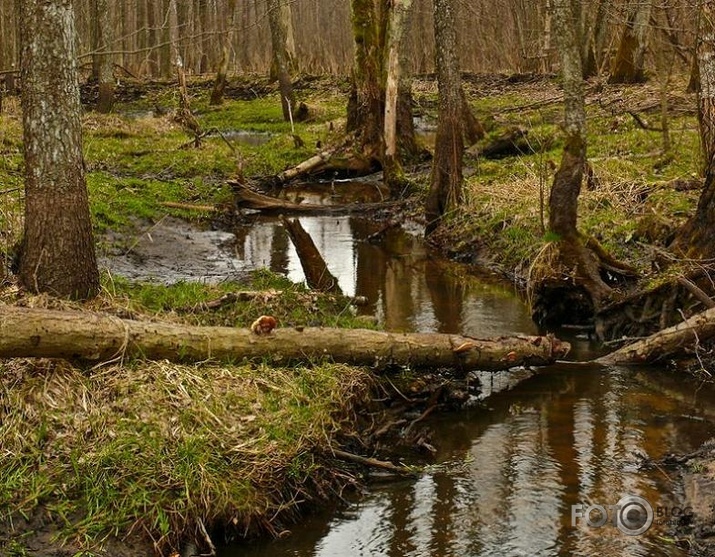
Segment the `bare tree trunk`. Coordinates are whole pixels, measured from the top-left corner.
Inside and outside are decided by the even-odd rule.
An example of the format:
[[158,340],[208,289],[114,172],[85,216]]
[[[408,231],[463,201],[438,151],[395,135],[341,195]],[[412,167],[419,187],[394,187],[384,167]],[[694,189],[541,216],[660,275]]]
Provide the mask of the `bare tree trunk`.
[[705,162],[705,183],[695,213],[678,232],[671,248],[692,258],[711,258],[715,256],[715,8],[712,1],[702,1],[700,5],[700,39],[698,43],[697,56],[700,79],[700,88],[698,96],[698,111],[701,143]]
[[455,209],[461,201],[462,195],[463,171],[462,167],[464,150],[462,117],[464,104],[464,98],[459,70],[453,0],[434,0],[434,27],[436,51],[435,55],[439,93],[439,104],[438,125],[432,170],[430,191],[426,203],[426,235],[431,234],[437,228],[445,214]]
[[213,88],[210,97],[209,105],[222,105],[226,84],[227,86],[227,79],[230,51],[230,40],[235,24],[236,0],[228,0],[229,22],[228,26],[221,35],[221,59],[218,66],[217,73]]
[[296,112],[296,100],[292,84],[291,76],[292,60],[287,47],[289,32],[292,27],[292,17],[290,6],[286,0],[267,0],[268,17],[271,33],[273,56],[273,67],[275,71],[275,76],[278,80],[281,97],[281,102],[284,121],[290,121]]
[[398,141],[397,137],[398,123],[398,103],[402,69],[400,56],[404,32],[413,0],[395,0],[390,16],[388,26],[387,51],[387,68],[386,75],[384,129],[385,152],[383,165],[385,176],[385,181],[393,191],[398,189],[404,178],[398,154]]
[[650,18],[652,7],[652,0],[631,0],[628,16],[615,59],[609,80],[610,83],[635,83],[645,81],[644,62],[648,36],[650,28]]
[[408,365],[414,368],[450,367],[460,370],[503,370],[524,365],[548,365],[569,352],[569,345],[551,336],[520,336],[485,339],[438,333],[393,333],[361,329],[311,328],[277,328],[269,334],[257,335],[247,328],[233,327],[194,327],[167,323],[124,320],[105,314],[23,308],[1,305],[0,310],[0,358],[19,357],[45,357],[92,361],[105,361],[134,356],[175,361],[204,361],[210,359],[239,361],[244,360],[309,361],[329,357],[335,362],[369,366],[383,369],[393,365]]
[[113,35],[110,17],[109,5],[107,0],[94,0],[97,10],[97,20],[96,24],[99,34],[99,38],[97,47],[100,51],[94,55],[98,58],[98,84],[99,90],[97,104],[97,110],[102,113],[110,113],[114,104],[115,88],[112,55],[109,54],[113,41]]
[[586,30],[587,49],[585,57],[583,57],[583,72],[584,78],[586,78],[598,75],[602,64],[603,52],[607,30],[606,18],[610,5],[610,0],[599,0],[597,6],[593,22],[589,29]]
[[580,50],[576,39],[575,20],[568,0],[553,0],[554,12],[554,22],[559,40],[559,49],[561,57],[561,69],[564,94],[564,128],[566,139],[561,164],[555,176],[549,202],[549,229],[563,238],[575,238],[577,234],[577,206],[586,160],[585,125],[586,127],[585,102]]
[[379,0],[351,0],[352,23],[355,45],[355,61],[353,69],[353,88],[348,106],[348,119],[347,130],[357,132],[359,145],[363,157],[379,163],[383,159],[384,147],[383,138],[384,124],[385,88],[383,79],[384,45],[386,30],[385,11],[388,5]]
[[22,0],[22,97],[25,174],[25,229],[20,265],[20,281],[27,290],[74,298],[90,298],[99,291],[99,276],[94,247],[83,161],[80,115],[80,102],[76,62],[74,16],[71,0]]

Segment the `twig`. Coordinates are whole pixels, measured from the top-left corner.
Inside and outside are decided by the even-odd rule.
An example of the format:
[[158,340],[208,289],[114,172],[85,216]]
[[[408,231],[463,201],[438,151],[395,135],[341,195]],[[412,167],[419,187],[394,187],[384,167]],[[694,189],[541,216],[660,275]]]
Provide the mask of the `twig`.
[[334,456],[343,460],[354,462],[369,467],[378,468],[402,475],[416,475],[416,471],[414,469],[403,466],[398,466],[389,462],[371,458],[365,457],[337,449],[331,449],[332,453]]
[[216,548],[211,539],[201,518],[198,518],[197,525],[201,534],[206,542],[210,552],[208,555],[211,557],[214,557],[216,554]]
[[417,418],[410,423],[404,432],[404,436],[407,436],[412,430],[413,426],[427,418],[437,407],[437,404],[433,404],[428,408]]
[[206,212],[214,212],[218,211],[217,207],[210,205],[193,204],[189,203],[177,202],[161,202],[160,205],[165,207],[188,210],[192,210]]
[[642,129],[649,131],[655,131],[662,132],[663,130],[661,127],[653,126],[649,124],[644,120],[640,117],[640,115],[633,111],[626,111],[636,122],[638,126]]
[[715,302],[701,289],[697,285],[691,281],[684,277],[678,277],[677,282],[682,286],[688,290],[691,294],[707,308],[711,308],[715,307]]

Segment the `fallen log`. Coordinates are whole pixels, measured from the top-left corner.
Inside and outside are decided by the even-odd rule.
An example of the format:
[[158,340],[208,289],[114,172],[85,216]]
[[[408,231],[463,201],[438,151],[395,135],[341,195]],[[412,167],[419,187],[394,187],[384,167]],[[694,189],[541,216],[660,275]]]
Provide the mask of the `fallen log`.
[[297,165],[279,173],[276,177],[277,182],[282,184],[300,176],[317,170],[322,166],[337,152],[338,148],[331,148],[315,155],[302,162]]
[[281,199],[260,193],[237,181],[228,181],[234,192],[234,202],[237,207],[255,210],[270,214],[345,214],[359,212],[365,212],[397,206],[403,204],[403,201],[393,201],[366,203],[356,203],[329,205],[324,205],[305,203],[297,203]]
[[291,362],[310,362],[326,357],[338,363],[381,368],[392,365],[426,368],[450,367],[466,370],[502,370],[517,366],[550,364],[567,353],[570,345],[552,336],[519,336],[490,339],[478,339],[457,335],[433,333],[393,333],[362,329],[312,328],[278,328],[266,335],[257,335],[247,328],[213,327],[199,327],[161,322],[133,321],[95,312],[60,311],[0,305],[0,358],[29,357],[59,358],[92,362],[117,361],[127,357],[140,357],[184,362],[212,360],[257,361],[271,360],[283,364]]
[[628,365],[653,363],[693,349],[699,343],[715,337],[715,307],[694,315],[684,321],[612,352],[596,360],[599,363],[609,365]]

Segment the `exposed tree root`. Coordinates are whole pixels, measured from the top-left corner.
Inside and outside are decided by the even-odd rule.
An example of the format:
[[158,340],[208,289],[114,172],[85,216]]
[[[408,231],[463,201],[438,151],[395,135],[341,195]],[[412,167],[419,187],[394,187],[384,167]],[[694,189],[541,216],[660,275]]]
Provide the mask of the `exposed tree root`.
[[712,298],[715,294],[715,282],[711,274],[712,270],[703,266],[691,271],[675,274],[669,279],[651,287],[636,292],[604,306],[596,315],[596,331],[599,338],[606,341],[636,339],[643,338],[680,322],[696,313],[714,306]]
[[564,239],[546,245],[535,259],[529,272],[528,291],[534,321],[539,325],[549,327],[568,325],[589,326],[594,325],[594,317],[613,295],[613,288],[631,280],[637,276],[635,269],[614,259],[594,239],[582,237]]

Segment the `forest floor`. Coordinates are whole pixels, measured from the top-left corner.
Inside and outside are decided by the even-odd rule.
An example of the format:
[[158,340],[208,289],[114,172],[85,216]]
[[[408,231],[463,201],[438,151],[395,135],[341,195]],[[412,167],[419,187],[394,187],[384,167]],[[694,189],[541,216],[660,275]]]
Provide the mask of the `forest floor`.
[[[319,362],[312,366],[279,369],[262,365],[174,365],[136,361],[89,369],[58,362],[20,360],[2,363],[0,508],[14,508],[14,513],[3,512],[0,548],[7,555],[135,555],[154,548],[169,555],[190,537],[205,543],[203,529],[221,525],[226,533],[279,535],[306,503],[340,497],[341,490],[358,482],[355,468],[338,465],[329,448],[357,443],[356,431],[365,430],[356,410],[370,406],[376,385],[367,371]],[[311,109],[312,119],[294,126],[303,143],[297,146],[290,124],[283,122],[277,89],[262,78],[233,81],[222,107],[208,106],[209,81],[196,80],[191,86],[193,108],[207,135],[200,149],[184,148],[189,138],[172,117],[178,94],[170,85],[125,83],[119,90],[120,102],[112,115],[84,114],[86,167],[92,213],[101,256],[117,259],[128,252],[140,235],[168,218],[208,226],[232,215],[232,192],[226,181],[239,175],[266,178],[315,154],[317,148],[338,140],[345,122],[346,80],[305,77],[297,82],[297,94]],[[661,279],[654,262],[680,225],[693,212],[699,193],[700,157],[694,95],[685,92],[685,80],[667,82],[617,87],[593,80],[587,87],[590,175],[579,204],[579,229],[598,239],[608,251],[640,270],[643,284]],[[525,131],[525,151],[495,160],[479,156],[479,144],[466,152],[465,204],[447,219],[434,242],[447,256],[465,264],[493,268],[523,288],[535,258],[550,240],[544,231],[547,194],[561,151],[562,96],[555,76],[464,76],[468,100],[489,131],[484,143],[517,126]],[[209,285],[185,282],[170,286],[139,284],[104,273],[102,296],[84,308],[130,317],[246,327],[258,314],[270,312],[283,322],[365,327],[346,308],[346,299],[316,295],[273,274],[261,271],[241,279],[240,289],[281,290],[286,294],[208,311],[201,305],[237,288],[237,283]],[[0,178],[2,186],[0,251],[11,262],[22,224],[22,146],[18,99],[9,97],[0,116]],[[420,139],[429,151],[435,127],[436,87],[429,75],[415,81],[415,107]],[[405,218],[419,220],[429,178],[429,162],[421,161],[408,171],[413,185]],[[2,302],[47,307],[77,307],[21,293],[10,281],[2,293]],[[220,214],[178,207],[170,203],[217,206]],[[93,89],[84,87],[84,102],[91,102]]]

